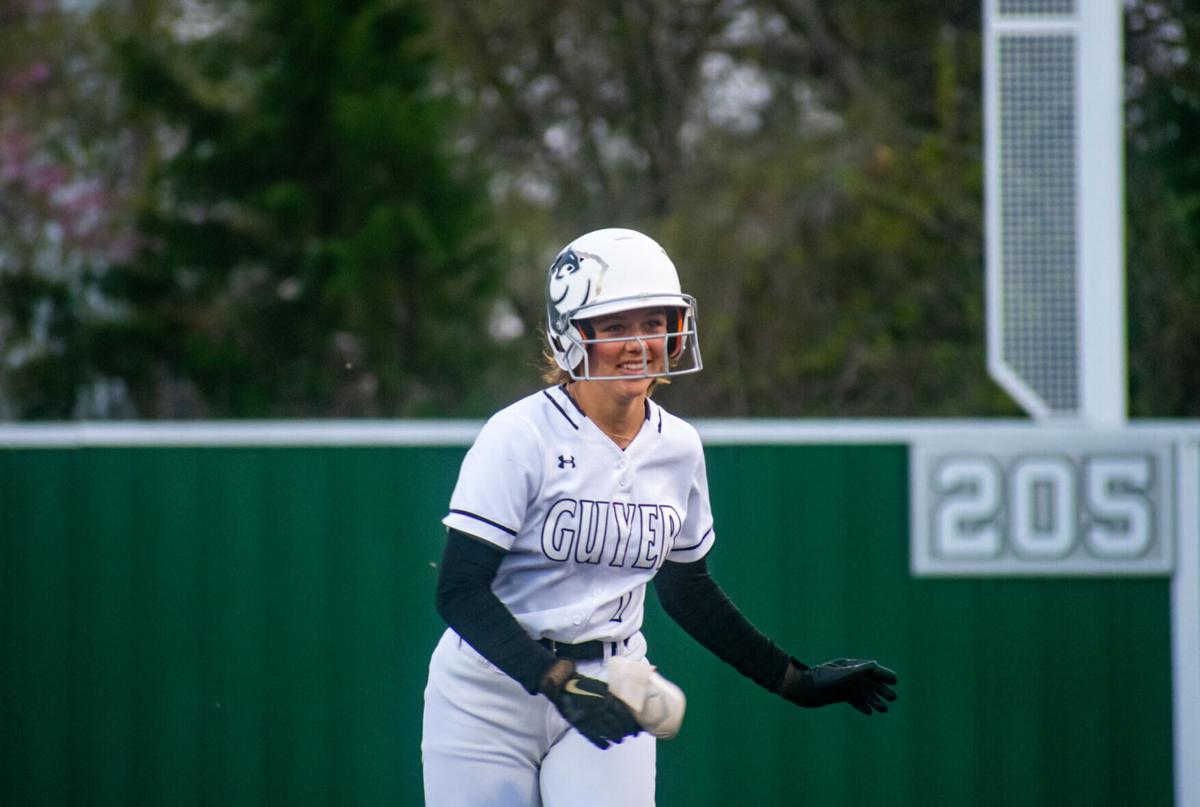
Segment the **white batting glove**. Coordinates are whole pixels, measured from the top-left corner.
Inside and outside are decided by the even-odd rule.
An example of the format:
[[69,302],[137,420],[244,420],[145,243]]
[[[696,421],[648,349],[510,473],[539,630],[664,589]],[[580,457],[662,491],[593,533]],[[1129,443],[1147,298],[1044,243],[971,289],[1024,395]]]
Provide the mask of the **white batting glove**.
[[609,690],[629,706],[632,713],[644,730],[661,739],[670,739],[678,735],[685,712],[686,698],[680,688],[657,673],[655,667],[644,658],[637,661],[618,656],[611,658],[607,665]]

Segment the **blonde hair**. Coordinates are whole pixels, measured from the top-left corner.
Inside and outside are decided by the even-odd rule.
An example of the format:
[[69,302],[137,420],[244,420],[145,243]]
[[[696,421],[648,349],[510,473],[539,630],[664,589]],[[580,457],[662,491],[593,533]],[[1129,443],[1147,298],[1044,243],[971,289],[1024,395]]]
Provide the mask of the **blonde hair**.
[[548,385],[556,386],[572,382],[571,373],[561,368],[551,351],[548,347],[543,349],[542,358],[541,379]]

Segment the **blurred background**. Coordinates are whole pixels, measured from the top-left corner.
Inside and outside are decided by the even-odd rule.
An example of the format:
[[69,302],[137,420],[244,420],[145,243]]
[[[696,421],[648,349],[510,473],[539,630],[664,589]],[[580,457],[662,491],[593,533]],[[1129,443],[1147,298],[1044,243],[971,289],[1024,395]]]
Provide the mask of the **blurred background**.
[[[701,306],[706,372],[662,394],[664,404],[688,416],[979,416],[1020,414],[987,375],[984,363],[980,2],[756,0],[612,2],[320,0],[3,0],[0,20],[0,419],[13,420],[483,416],[536,385],[544,269],[561,246],[589,228],[618,225],[641,229],[663,242]],[[1125,48],[1130,416],[1195,416],[1200,405],[1200,79],[1200,10],[1182,0],[1126,0]]]
[[[0,803],[23,805],[420,804],[420,700],[429,653],[443,627],[432,608],[444,507],[479,419],[539,387],[544,271],[565,242],[598,226],[633,226],[663,243],[698,303],[705,370],[656,392],[657,401],[702,425],[721,540],[711,562],[719,580],[756,623],[798,656],[875,655],[900,670],[902,701],[884,720],[789,710],[715,661],[666,620],[650,599],[646,626],[656,662],[690,694],[688,724],[658,755],[660,804],[1170,805],[1179,773],[1172,649],[1182,635],[1200,646],[1200,609],[1167,574],[919,579],[909,572],[910,450],[929,423],[975,449],[982,420],[1040,430],[988,374],[986,348],[981,0],[612,0],[0,0]],[[1195,546],[1200,470],[1196,422],[1200,396],[1200,8],[1186,0],[1124,1],[1124,129],[1129,418],[1152,419],[1179,476],[1153,504],[1175,507]],[[749,441],[737,426],[763,418],[806,418]],[[1073,470],[1093,434],[1081,433],[1057,459]],[[865,418],[911,419],[872,432]]]

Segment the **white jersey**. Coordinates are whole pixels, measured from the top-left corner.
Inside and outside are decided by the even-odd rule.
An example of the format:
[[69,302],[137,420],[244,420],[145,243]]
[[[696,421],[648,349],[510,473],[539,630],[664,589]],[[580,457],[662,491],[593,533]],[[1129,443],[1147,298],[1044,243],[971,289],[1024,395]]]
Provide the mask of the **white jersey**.
[[705,557],[715,541],[702,446],[695,429],[648,399],[642,429],[624,452],[578,409],[563,387],[553,387],[527,397],[498,412],[484,426],[464,459],[444,524],[507,550],[492,589],[530,636],[571,643],[626,640],[641,628],[646,585],[666,560],[689,562]]

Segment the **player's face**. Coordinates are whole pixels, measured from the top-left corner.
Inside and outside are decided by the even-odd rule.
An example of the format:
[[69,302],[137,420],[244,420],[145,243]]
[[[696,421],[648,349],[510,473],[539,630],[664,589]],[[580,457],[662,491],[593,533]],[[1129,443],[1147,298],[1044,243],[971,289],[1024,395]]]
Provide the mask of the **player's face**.
[[667,316],[661,309],[644,309],[617,313],[592,319],[596,339],[616,339],[589,346],[591,376],[629,376],[630,380],[617,379],[609,383],[636,388],[643,393],[651,381],[644,377],[647,372],[658,373],[663,371],[666,352]]

